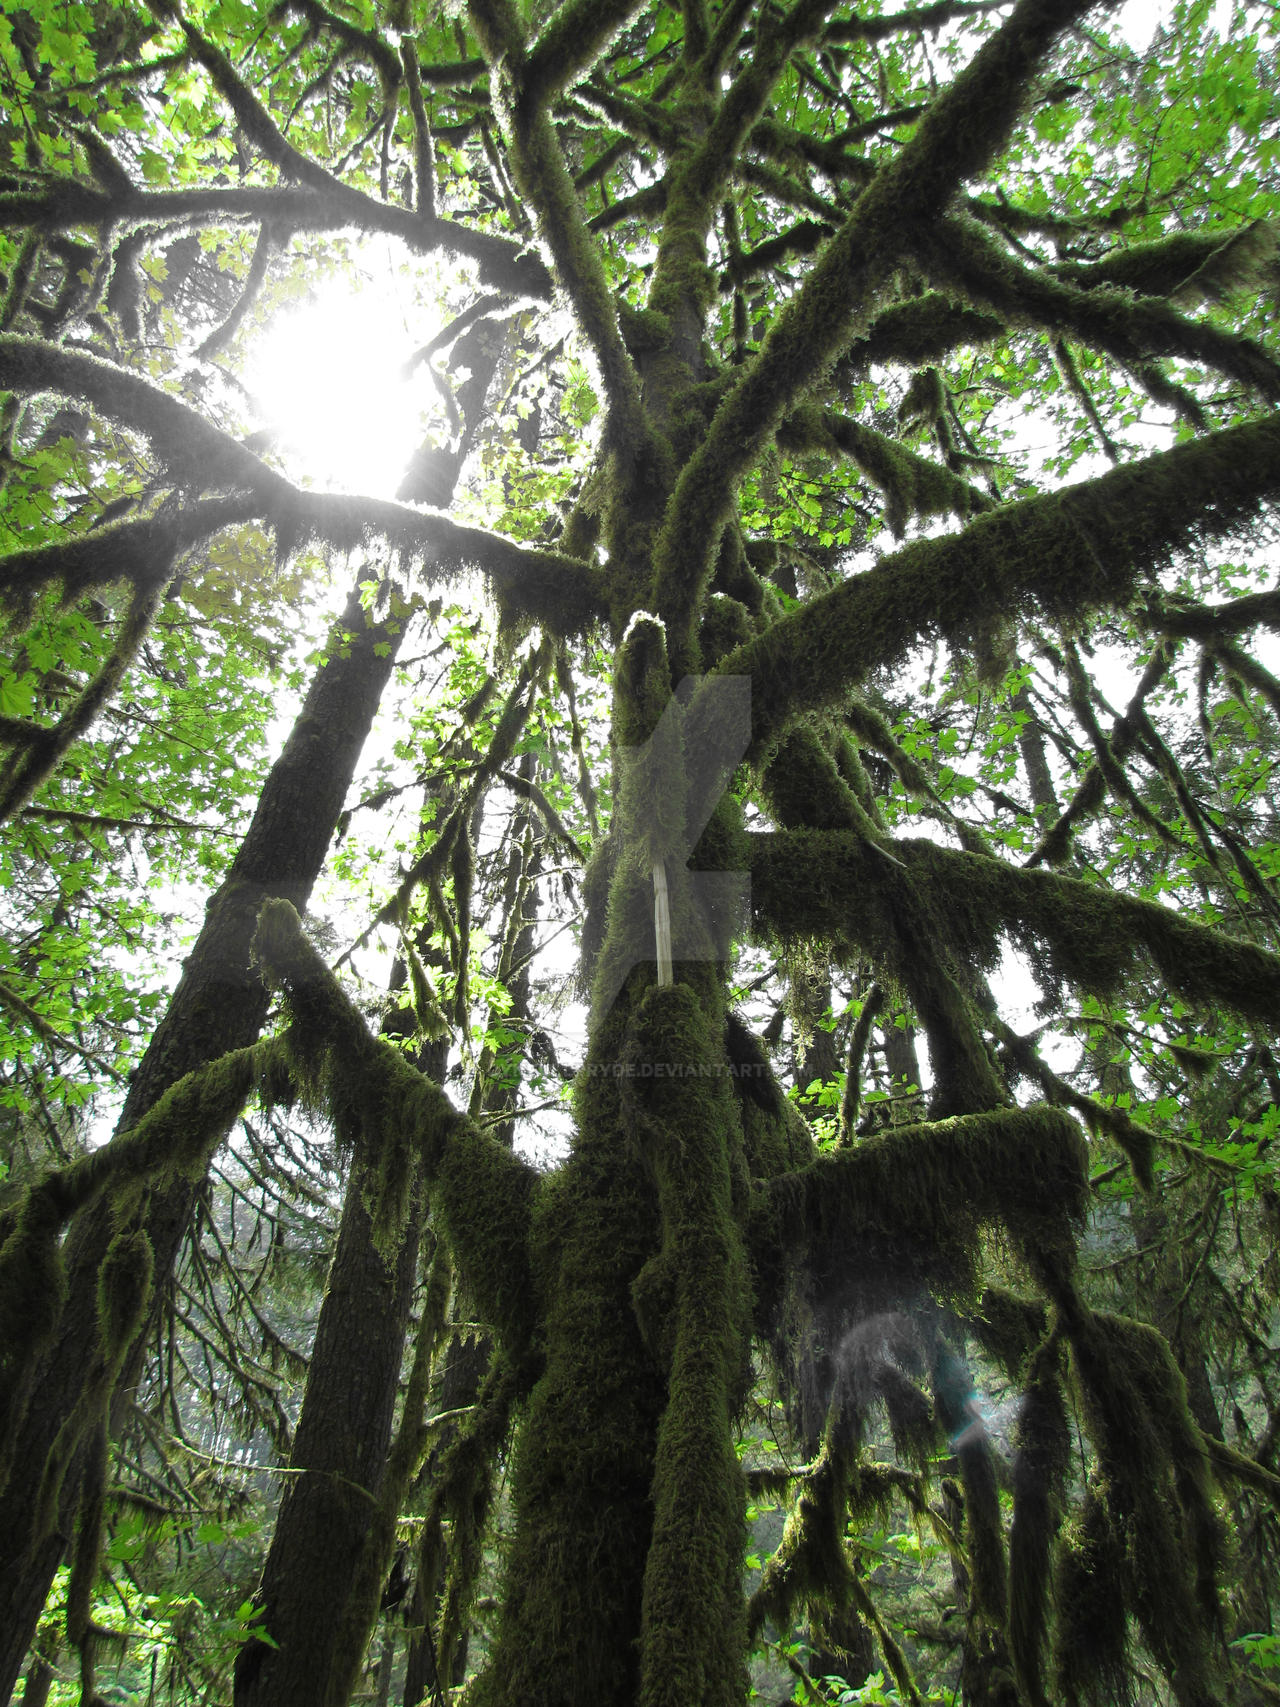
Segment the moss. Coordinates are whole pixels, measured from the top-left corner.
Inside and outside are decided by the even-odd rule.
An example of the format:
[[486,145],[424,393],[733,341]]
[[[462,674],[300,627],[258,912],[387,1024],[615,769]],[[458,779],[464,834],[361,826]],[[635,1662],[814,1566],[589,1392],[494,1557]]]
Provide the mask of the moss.
[[746,1534],[744,1493],[730,1426],[748,1385],[751,1304],[742,1234],[734,1209],[733,1158],[741,1142],[716,1011],[689,985],[647,990],[628,1029],[623,1061],[631,1070],[621,1082],[624,1131],[654,1174],[662,1228],[661,1258],[670,1267],[673,1291],[666,1401],[657,1436],[653,1483],[653,1534],[644,1571],[639,1701],[649,1707],[693,1702],[736,1704],[744,1692],[745,1627],[740,1583]]
[[920,1336],[907,1313],[886,1312],[855,1324],[840,1342],[835,1354],[838,1376],[838,1392],[845,1426],[852,1427],[860,1441],[873,1405],[883,1405],[898,1458],[922,1469],[936,1456],[942,1443],[942,1424],[933,1402],[917,1382],[925,1373],[925,1356]]
[[1216,1698],[1210,1644],[1218,1619],[1214,1585],[1218,1547],[1218,1526],[1213,1508],[1205,1450],[1187,1408],[1185,1386],[1164,1340],[1153,1328],[1118,1317],[1091,1316],[1082,1311],[1068,1329],[1075,1375],[1083,1395],[1088,1426],[1108,1488],[1112,1520],[1124,1541],[1124,1602],[1140,1623],[1147,1646],[1169,1678],[1181,1707],[1205,1707]]
[[68,1638],[79,1650],[81,1701],[91,1705],[100,1700],[95,1687],[95,1663],[98,1632],[91,1618],[92,1596],[97,1582],[108,1463],[107,1423],[105,1413],[97,1421],[89,1447],[83,1487],[72,1550],[71,1565],[66,1594],[66,1627]]
[[[0,1342],[4,1346],[5,1380],[0,1386],[0,1468],[4,1466],[30,1392],[30,1382],[38,1357],[55,1330],[67,1289],[58,1240],[69,1219],[111,1189],[122,1204],[144,1183],[178,1175],[203,1175],[211,1149],[219,1142],[249,1095],[260,1070],[275,1056],[270,1044],[232,1053],[176,1082],[136,1125],[83,1158],[31,1185],[12,1219],[0,1250]],[[149,1284],[145,1235],[122,1231],[110,1249],[116,1253],[103,1277],[103,1330],[107,1356],[123,1355],[122,1334],[133,1337],[127,1326]]]
[[261,909],[253,948],[259,962],[284,989],[292,1023],[282,1042],[297,1086],[307,1101],[331,1120],[338,1137],[358,1149],[380,1178],[379,1200],[373,1207],[375,1237],[385,1246],[394,1242],[407,1214],[414,1174],[420,1169],[435,1212],[474,1297],[518,1366],[530,1352],[535,1306],[530,1282],[527,1234],[538,1181],[532,1169],[455,1109],[441,1088],[411,1067],[401,1052],[374,1036],[303,934],[295,911],[286,900],[268,900]]
[[[1080,879],[1012,866],[994,858],[905,839],[893,842],[893,856],[920,893],[935,944],[958,966],[991,967],[998,957],[1000,931],[1007,931],[1027,954],[1039,978],[1050,988],[1061,980],[1104,997],[1123,987],[1139,955],[1146,953],[1171,990],[1189,1000],[1213,1002],[1269,1024],[1280,1018],[1280,957],[1153,903],[1121,895]],[[798,831],[782,835],[756,834],[749,838],[753,907],[764,931],[785,942],[818,934],[841,956],[868,954],[893,962],[895,889],[900,874],[880,853],[849,835]]]
[[[956,285],[975,306],[994,309],[1011,326],[1031,324],[1072,336],[1138,371],[1157,358],[1170,356],[1207,365],[1271,401],[1280,396],[1280,366],[1258,343],[1207,322],[1187,320],[1166,302],[1102,286],[1086,291],[1015,261],[1009,250],[979,223],[969,218],[952,216],[941,229],[916,232],[917,254],[934,283]],[[1224,261],[1224,278],[1231,269]]]
[[699,629],[699,649],[706,667],[713,667],[732,650],[749,639],[755,628],[747,608],[736,599],[723,594],[714,594],[709,598]]
[[753,1194],[752,1250],[766,1268],[785,1259],[808,1266],[819,1294],[834,1293],[871,1269],[887,1295],[910,1299],[932,1285],[960,1298],[973,1290],[975,1235],[980,1225],[1003,1224],[1031,1272],[1040,1280],[1073,1257],[1075,1230],[1088,1204],[1083,1141],[1075,1123],[1060,1111],[1043,1106],[1029,1109],[1008,1108],[899,1129],[816,1159],[808,1167],[758,1187]]
[[155,1253],[145,1229],[121,1229],[111,1241],[98,1276],[97,1311],[104,1354],[115,1365],[122,1359],[141,1325],[151,1295]]
[[847,1444],[841,1442],[837,1430],[830,1431],[821,1454],[802,1483],[775,1552],[766,1563],[760,1581],[750,1599],[748,1611],[749,1631],[756,1637],[768,1622],[780,1631],[788,1629],[797,1610],[803,1606],[840,1612],[850,1595],[851,1567],[844,1547],[845,1513],[856,1473],[854,1457]]
[[725,1045],[742,1131],[742,1148],[748,1176],[753,1180],[768,1179],[806,1164],[815,1154],[813,1141],[804,1118],[782,1090],[761,1044],[740,1017],[732,1013],[727,1016]]
[[643,1570],[652,1526],[651,1482],[662,1395],[632,1304],[632,1284],[660,1242],[651,1179],[641,1159],[619,1145],[621,1081],[615,1073],[624,1021],[620,1005],[599,1022],[577,1090],[578,1131],[572,1155],[534,1201],[531,1237],[544,1369],[530,1397],[514,1453],[511,1481],[514,1524],[502,1609],[490,1664],[471,1689],[479,1707],[513,1707],[554,1690],[567,1707],[593,1707],[601,1700],[633,1700],[639,1682],[636,1637],[640,1624]]
[[1055,1578],[1057,1614],[1056,1673],[1058,1690],[1068,1707],[1090,1702],[1099,1707],[1122,1707],[1132,1700],[1132,1687],[1126,1661],[1128,1638],[1125,1610],[1124,1545],[1109,1516],[1109,1489],[1096,1480],[1087,1491],[1081,1508],[1067,1528],[1057,1560]]
[[813,408],[793,414],[778,432],[778,445],[786,450],[813,448],[851,460],[882,490],[885,500],[885,519],[894,537],[900,537],[910,520],[942,516],[967,517],[993,506],[988,495],[951,471],[909,449],[897,441],[836,413]]
[[1052,1551],[1061,1519],[1061,1509],[1070,1462],[1072,1439],[1062,1386],[1061,1349],[1056,1335],[1050,1335],[1035,1352],[1018,1418],[1013,1476],[1014,1511],[1009,1554],[1009,1646],[1019,1682],[1032,1707],[1048,1707],[1042,1678],[1052,1581]]
[[1053,269],[1063,281],[1083,290],[1116,286],[1185,302],[1218,301],[1274,277],[1280,229],[1275,223],[1260,219],[1233,231],[1220,228],[1176,232],[1150,242],[1130,244],[1090,263],[1061,263]]
[[973,1379],[956,1347],[939,1331],[935,1344],[932,1379],[938,1411],[958,1464],[963,1491],[964,1539],[971,1607],[992,1630],[1001,1631],[1005,1623],[1008,1588],[998,1486],[993,1453],[984,1423],[975,1408]]
[[850,1510],[867,1517],[878,1506],[886,1517],[891,1491],[859,1466],[841,1418],[833,1414],[821,1454],[800,1485],[798,1497],[787,1519],[781,1541],[766,1565],[748,1608],[749,1629],[754,1637],[770,1622],[778,1631],[787,1631],[803,1608],[815,1629],[847,1627],[851,1615],[861,1618],[875,1633],[887,1667],[905,1701],[918,1704],[920,1699],[903,1652],[850,1563],[843,1539]]
[[[930,1111],[939,1116],[999,1105],[1006,1098],[965,991],[976,965],[996,963],[999,943],[989,930],[987,943],[974,948],[980,917],[968,933],[960,931],[951,917],[956,898],[916,879],[924,861],[907,865],[871,824],[861,836],[801,831],[790,837],[751,836],[752,901],[757,917],[783,943],[819,937],[836,956],[870,956],[880,972],[908,995],[928,1035],[935,1080]],[[814,817],[805,783],[818,775],[819,756],[836,786],[814,796],[827,823],[865,817],[852,792],[840,783],[831,760],[804,749],[799,735],[788,736],[765,774],[766,785],[785,791],[786,811],[778,811],[773,793],[771,803],[784,824],[792,811]],[[846,885],[840,866],[846,860],[860,872],[856,890]],[[799,858],[791,865],[770,850],[793,846]],[[794,750],[807,761],[804,772],[790,756]]]
[[1280,422],[1272,415],[1168,449],[1055,493],[1012,503],[976,518],[958,535],[914,542],[810,602],[725,659],[720,673],[751,675],[753,757],[803,711],[837,704],[875,669],[892,666],[923,640],[936,635],[963,651],[992,623],[1032,611],[1070,621],[1107,604],[1124,603],[1147,577],[1193,541],[1219,539],[1240,528],[1280,486]]
[[883,309],[864,335],[852,345],[843,365],[859,371],[874,363],[897,362],[915,369],[940,360],[963,347],[981,347],[1004,338],[1007,331],[1000,317],[980,312],[939,292],[914,296]]
[[844,780],[833,757],[817,730],[808,725],[797,725],[783,736],[764,768],[761,779],[772,815],[784,828],[837,829],[873,834],[879,831],[853,789]]

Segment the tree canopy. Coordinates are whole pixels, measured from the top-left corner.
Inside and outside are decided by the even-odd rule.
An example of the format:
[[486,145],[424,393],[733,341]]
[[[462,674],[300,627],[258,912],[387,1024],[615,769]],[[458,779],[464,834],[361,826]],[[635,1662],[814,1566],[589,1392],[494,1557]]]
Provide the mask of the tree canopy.
[[1280,1484],[1277,718],[1280,238],[1276,15],[1264,0],[1175,0],[1162,16],[1079,0],[563,0],[428,6],[409,0],[31,0],[0,17],[0,1359],[0,1693],[29,1703],[152,1700],[419,1707],[737,1707],[747,1699],[1027,1706],[1275,1700]]

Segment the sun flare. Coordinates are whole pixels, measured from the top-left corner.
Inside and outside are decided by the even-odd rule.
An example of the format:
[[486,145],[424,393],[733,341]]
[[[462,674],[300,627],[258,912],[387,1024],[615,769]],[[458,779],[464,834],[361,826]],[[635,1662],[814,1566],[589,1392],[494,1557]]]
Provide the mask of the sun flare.
[[438,399],[423,371],[410,375],[405,366],[418,341],[406,326],[398,304],[385,294],[346,280],[335,279],[314,289],[303,302],[273,317],[251,356],[247,384],[265,426],[276,434],[275,451],[284,458],[289,473],[313,486],[392,497]]

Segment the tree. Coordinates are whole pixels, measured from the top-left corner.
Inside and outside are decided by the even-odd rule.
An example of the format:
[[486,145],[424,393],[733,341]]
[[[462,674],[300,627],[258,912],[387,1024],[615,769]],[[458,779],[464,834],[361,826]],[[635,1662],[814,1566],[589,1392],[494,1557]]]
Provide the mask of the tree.
[[[196,1523],[178,1361],[198,1342],[271,1434],[286,1489],[235,1660],[236,1703],[350,1701],[384,1608],[408,1607],[407,1702],[458,1680],[492,1541],[500,1606],[468,1702],[739,1703],[751,1644],[781,1643],[809,1700],[827,1666],[855,1692],[881,1662],[906,1700],[936,1673],[975,1704],[1149,1698],[1262,1700],[1275,1571],[1274,1138],[1280,986],[1272,793],[1280,686],[1248,644],[1280,614],[1257,569],[1279,485],[1274,20],[1240,0],[1228,31],[1194,0],[1140,53],[1085,0],[946,0],[916,8],[568,0],[556,11],[476,0],[456,19],[411,5],[285,0],[276,7],[103,3],[24,7],[0,22],[6,645],[0,709],[9,896],[0,1000],[13,1041],[4,1083],[14,1186],[3,1209],[2,1679],[12,1689],[64,1555],[63,1611],[88,1702],[108,1646],[93,1594],[124,1509]],[[414,291],[414,339],[443,400],[393,499],[318,488],[246,411],[244,358],[265,315],[385,241]],[[289,1241],[297,1109],[333,1130],[345,1155],[345,1198],[313,1344],[294,1344],[233,1257],[241,1202]],[[558,1068],[544,923],[580,912],[580,987],[592,1009],[564,1155],[539,1167],[515,1143]],[[951,1558],[955,1641],[917,1615],[895,1636],[861,1532],[892,1508],[933,1526]],[[198,874],[210,903],[164,1011],[140,964],[170,924],[138,891],[140,858],[164,885]],[[747,1596],[748,1495],[786,1494],[787,1525]],[[1041,986],[1040,1026],[1020,1032],[995,969],[1012,942]],[[389,992],[376,1004],[335,967],[378,933],[395,948]],[[305,678],[290,649],[332,574],[352,585]],[[129,1076],[112,1139],[90,1143],[94,1082]],[[976,1398],[975,1372],[1022,1395],[1006,1442]],[[394,744],[346,804],[380,702],[395,715]],[[742,1439],[754,1405],[794,1446],[776,1469]],[[250,1349],[309,1359],[299,1404]],[[292,691],[298,720],[269,767],[269,710]],[[327,861],[335,918],[300,924]]]

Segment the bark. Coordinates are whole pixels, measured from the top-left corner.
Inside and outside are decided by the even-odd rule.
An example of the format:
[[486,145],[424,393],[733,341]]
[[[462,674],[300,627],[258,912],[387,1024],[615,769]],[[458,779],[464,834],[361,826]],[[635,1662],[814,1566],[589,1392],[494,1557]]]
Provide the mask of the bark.
[[1025,719],[1018,733],[1017,740],[1032,801],[1038,818],[1043,822],[1051,822],[1059,810],[1051,769],[1048,762],[1045,739],[1028,687],[1024,683],[1013,697],[1012,704],[1015,710],[1023,714]]
[[20,1707],[45,1707],[50,1693],[55,1674],[53,1666],[43,1657],[37,1656],[32,1662],[27,1672]]
[[[206,919],[168,1008],[134,1074],[117,1130],[126,1131],[184,1074],[256,1039],[267,1015],[269,996],[248,952],[260,905],[266,897],[284,897],[303,910],[323,862],[358,759],[395,658],[400,636],[381,625],[368,625],[355,588],[338,627],[352,638],[345,647],[334,641],[327,663],[317,672],[287,744],[266,779],[254,817],[227,877],[207,908]],[[13,1463],[23,1467],[0,1496],[0,1700],[8,1702],[73,1524],[81,1476],[79,1461],[68,1470],[55,1529],[45,1537],[33,1535],[41,1466],[75,1403],[98,1340],[96,1297],[99,1268],[115,1229],[113,1205],[105,1198],[71,1227],[65,1248],[69,1290],[58,1334],[33,1385],[33,1399],[21,1427]],[[183,1181],[158,1184],[141,1214],[155,1253],[156,1277],[169,1275],[188,1223],[197,1187]],[[130,1392],[138,1380],[149,1332],[143,1329],[124,1365],[117,1394]]]
[[257,1599],[266,1609],[262,1624],[276,1646],[253,1640],[240,1651],[235,1674],[235,1707],[312,1707],[347,1699],[340,1682],[357,1670],[362,1655],[342,1651],[346,1605],[386,1464],[418,1250],[418,1215],[414,1215],[392,1264],[377,1249],[365,1196],[366,1170],[358,1164],[352,1168],[335,1255],[320,1316],[290,1467],[288,1479]]

